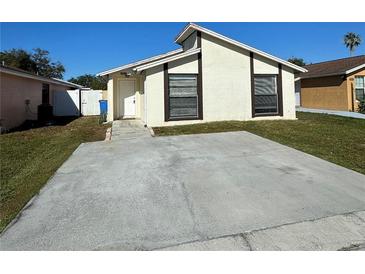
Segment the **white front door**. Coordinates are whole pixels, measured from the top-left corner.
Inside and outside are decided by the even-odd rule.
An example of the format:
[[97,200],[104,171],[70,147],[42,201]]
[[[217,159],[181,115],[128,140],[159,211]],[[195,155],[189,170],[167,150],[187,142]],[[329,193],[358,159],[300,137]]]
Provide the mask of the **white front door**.
[[134,118],[136,113],[136,108],[135,87],[135,81],[131,79],[129,80],[124,79],[119,81],[119,117],[126,118]]
[[124,98],[124,117],[131,117],[135,116],[135,95],[134,95]]

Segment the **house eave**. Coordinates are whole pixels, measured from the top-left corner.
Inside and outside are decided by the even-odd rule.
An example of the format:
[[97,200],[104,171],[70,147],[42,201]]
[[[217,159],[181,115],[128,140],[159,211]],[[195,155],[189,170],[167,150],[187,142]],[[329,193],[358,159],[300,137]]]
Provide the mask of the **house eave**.
[[96,74],[96,76],[105,76],[109,74],[133,69],[135,67],[158,60],[162,58],[177,54],[183,51],[182,47],[178,49],[174,50],[166,53],[154,56],[131,63],[108,70],[101,72]]
[[361,64],[363,65],[360,65],[351,69],[346,71],[345,74],[350,74],[357,71],[362,69],[365,68],[365,64]]
[[164,58],[155,62],[154,62],[134,68],[134,71],[139,72],[140,72],[147,69],[166,63],[184,58],[192,55],[197,54],[201,52],[201,49],[199,48],[195,49],[186,51],[174,56]]
[[60,79],[54,78],[49,78],[37,75],[30,74],[32,73],[18,71],[10,68],[4,67],[0,67],[0,72],[12,75],[30,79],[36,80],[48,83],[60,85],[75,88],[83,88],[83,86],[66,81]]

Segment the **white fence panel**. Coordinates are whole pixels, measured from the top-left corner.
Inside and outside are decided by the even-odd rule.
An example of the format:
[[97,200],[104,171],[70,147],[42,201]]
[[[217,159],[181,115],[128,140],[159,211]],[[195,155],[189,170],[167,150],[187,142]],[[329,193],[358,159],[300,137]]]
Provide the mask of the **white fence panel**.
[[[53,110],[55,116],[78,116],[79,114],[80,101],[79,100],[80,92],[78,89],[76,90],[58,91],[54,92],[54,112]],[[102,90],[81,90],[81,111],[82,115],[86,116],[91,115],[100,115],[100,109],[99,102],[102,98]]]
[[84,116],[91,115],[100,115],[100,109],[99,102],[102,98],[102,90],[82,90],[81,95],[81,103],[82,101],[81,107],[81,111]]
[[68,90],[66,91],[55,91],[54,94],[54,99],[53,114],[56,116],[78,116],[79,114],[79,90]]

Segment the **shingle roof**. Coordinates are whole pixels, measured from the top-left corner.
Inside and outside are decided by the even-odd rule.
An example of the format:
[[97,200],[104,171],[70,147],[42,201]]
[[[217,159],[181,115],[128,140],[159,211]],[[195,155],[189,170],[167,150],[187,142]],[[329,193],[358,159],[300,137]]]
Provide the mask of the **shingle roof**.
[[365,64],[365,55],[358,56],[329,61],[303,66],[309,71],[305,73],[300,73],[298,76],[303,79],[304,78],[313,78],[326,76],[337,75],[344,75],[348,73],[348,71]]

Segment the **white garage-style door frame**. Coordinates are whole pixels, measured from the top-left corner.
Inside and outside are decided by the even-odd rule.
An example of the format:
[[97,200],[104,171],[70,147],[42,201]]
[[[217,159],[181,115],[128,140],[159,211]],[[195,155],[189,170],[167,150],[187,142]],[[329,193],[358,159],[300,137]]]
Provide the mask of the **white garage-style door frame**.
[[135,79],[122,79],[118,80],[118,99],[117,103],[118,115],[119,118],[135,118],[136,114],[136,84]]

